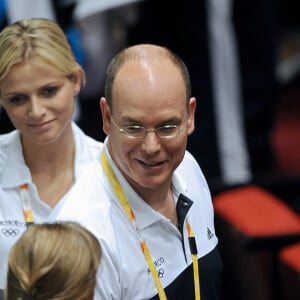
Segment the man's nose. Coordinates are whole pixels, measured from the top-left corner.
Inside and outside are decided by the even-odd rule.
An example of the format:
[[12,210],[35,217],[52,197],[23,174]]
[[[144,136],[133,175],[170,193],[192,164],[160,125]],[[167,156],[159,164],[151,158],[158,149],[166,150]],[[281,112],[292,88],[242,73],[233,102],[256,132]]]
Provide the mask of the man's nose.
[[146,132],[145,136],[143,139],[143,150],[147,152],[148,153],[152,153],[157,151],[160,150],[161,144],[160,139],[157,135],[156,129],[147,129]]

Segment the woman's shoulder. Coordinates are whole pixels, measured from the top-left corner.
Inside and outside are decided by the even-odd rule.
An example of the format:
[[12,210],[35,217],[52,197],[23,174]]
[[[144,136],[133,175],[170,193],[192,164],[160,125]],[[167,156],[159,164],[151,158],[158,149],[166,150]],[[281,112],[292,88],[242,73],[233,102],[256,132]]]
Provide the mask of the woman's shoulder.
[[74,133],[75,139],[75,140],[80,141],[92,148],[98,149],[102,149],[103,143],[89,136],[85,133],[83,131],[76,123],[72,122],[72,128]]
[[87,135],[74,123],[73,122],[72,126],[74,134],[75,143],[76,151],[75,164],[79,166],[84,166],[85,168],[85,165],[98,157],[101,150],[103,146],[103,143],[94,139]]

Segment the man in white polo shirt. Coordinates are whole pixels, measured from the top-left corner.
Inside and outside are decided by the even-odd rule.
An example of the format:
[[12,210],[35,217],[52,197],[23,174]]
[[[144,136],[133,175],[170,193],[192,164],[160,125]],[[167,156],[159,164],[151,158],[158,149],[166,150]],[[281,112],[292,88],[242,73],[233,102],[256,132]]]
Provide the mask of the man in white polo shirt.
[[97,160],[86,170],[59,214],[58,219],[78,221],[95,235],[101,243],[103,256],[98,271],[95,299],[139,300],[144,299],[199,299],[206,300],[219,299],[220,282],[222,265],[218,250],[218,242],[214,227],[214,215],[210,193],[205,179],[199,166],[191,154],[186,151],[187,137],[194,131],[194,115],[196,107],[196,99],[192,97],[188,71],[181,59],[169,50],[155,45],[143,44],[130,47],[118,53],[108,66],[106,79],[105,96],[100,101],[103,123],[103,129],[107,136],[104,147]]

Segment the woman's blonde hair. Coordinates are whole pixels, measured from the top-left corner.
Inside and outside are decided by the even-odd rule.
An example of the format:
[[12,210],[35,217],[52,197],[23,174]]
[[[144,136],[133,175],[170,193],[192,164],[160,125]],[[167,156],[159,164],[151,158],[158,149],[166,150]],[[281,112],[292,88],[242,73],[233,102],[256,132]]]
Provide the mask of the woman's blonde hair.
[[82,74],[82,82],[85,83],[85,73],[81,66],[76,62],[70,46],[64,33],[60,27],[53,21],[47,19],[37,18],[30,19],[18,21],[4,28],[0,34],[0,83],[7,76],[13,66],[24,61],[29,61],[33,59],[37,63],[49,65],[56,69],[60,75],[71,76],[78,71]]
[[50,224],[35,224],[30,226],[23,234],[10,251],[5,296],[6,300],[74,300],[89,300],[93,299],[96,282],[96,274],[101,256],[101,250],[100,245],[96,238],[79,224],[71,222],[59,222]]

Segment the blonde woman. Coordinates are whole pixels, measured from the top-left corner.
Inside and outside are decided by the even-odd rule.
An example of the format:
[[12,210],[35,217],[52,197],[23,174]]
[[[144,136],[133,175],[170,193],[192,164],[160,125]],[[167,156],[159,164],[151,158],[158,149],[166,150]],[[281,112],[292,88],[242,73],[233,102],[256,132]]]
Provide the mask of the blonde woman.
[[57,214],[73,185],[90,161],[96,157],[102,147],[101,143],[85,135],[72,121],[74,106],[74,99],[80,92],[81,87],[85,80],[85,74],[82,68],[75,60],[70,47],[62,30],[55,22],[45,19],[30,19],[19,21],[6,27],[0,34],[0,100],[16,130],[6,134],[0,135],[0,277],[0,290],[4,288],[8,253],[11,248],[25,230],[27,226],[33,223],[41,223],[51,219]]
[[12,248],[9,257],[9,264],[7,278],[7,286],[5,290],[5,300],[23,300],[27,299],[38,300],[75,300],[89,300],[93,299],[95,285],[96,283],[96,273],[101,255],[101,248],[96,238],[88,231],[76,223],[66,222],[61,223],[37,224],[30,226]]

